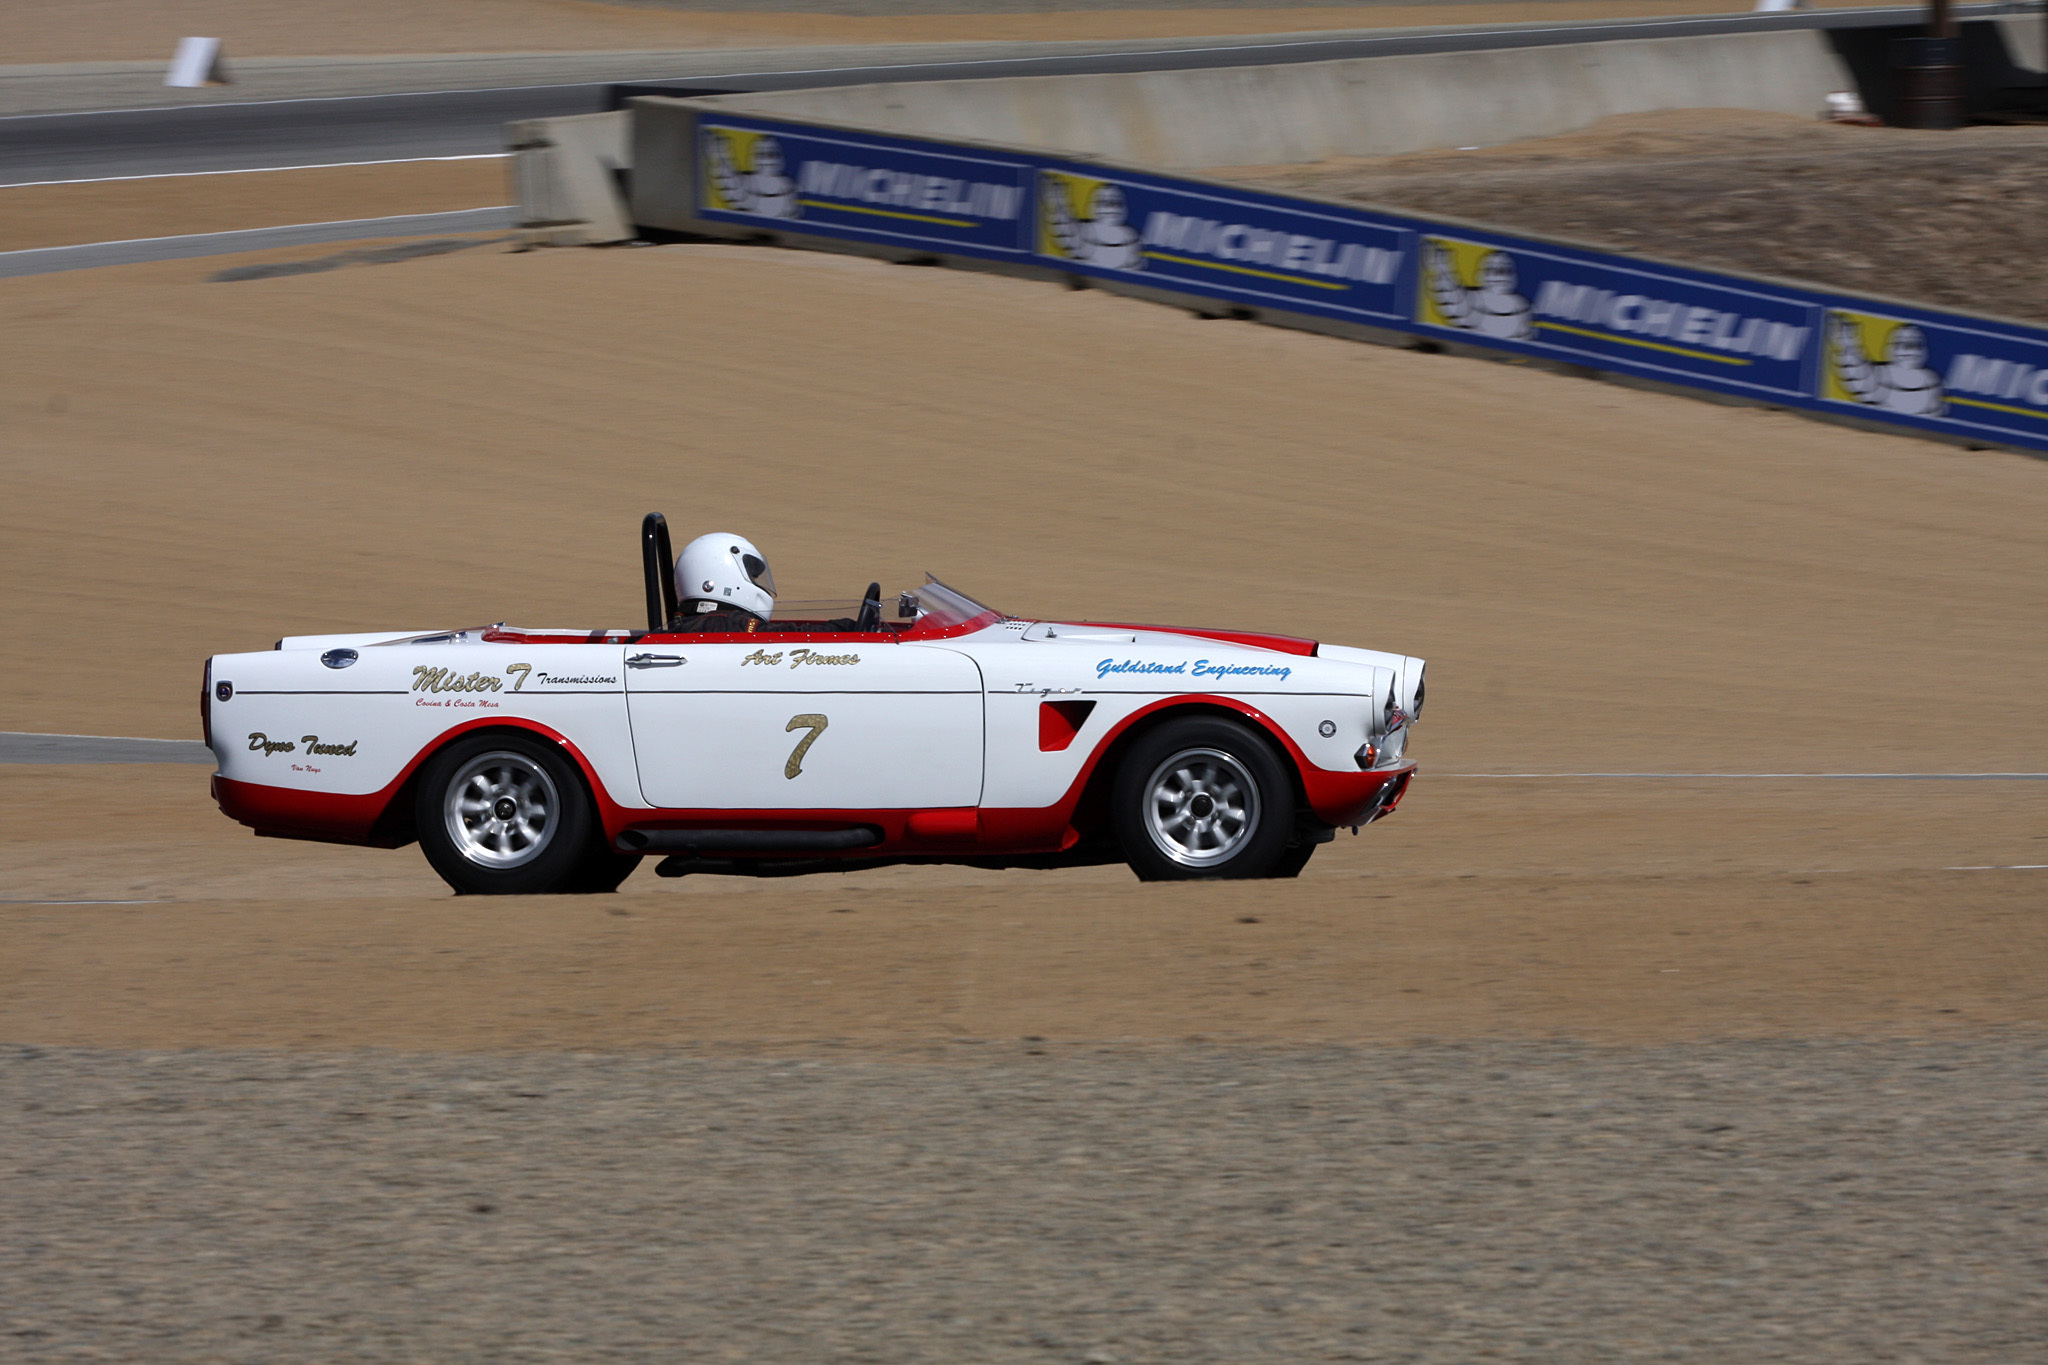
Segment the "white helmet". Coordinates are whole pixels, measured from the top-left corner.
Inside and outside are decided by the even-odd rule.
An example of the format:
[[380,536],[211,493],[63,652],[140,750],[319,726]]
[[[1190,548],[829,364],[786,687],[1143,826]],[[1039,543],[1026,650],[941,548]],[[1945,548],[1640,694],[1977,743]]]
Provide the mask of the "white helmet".
[[733,605],[766,620],[771,619],[777,589],[765,557],[745,538],[729,533],[714,533],[698,537],[683,548],[675,567],[677,598],[686,616]]

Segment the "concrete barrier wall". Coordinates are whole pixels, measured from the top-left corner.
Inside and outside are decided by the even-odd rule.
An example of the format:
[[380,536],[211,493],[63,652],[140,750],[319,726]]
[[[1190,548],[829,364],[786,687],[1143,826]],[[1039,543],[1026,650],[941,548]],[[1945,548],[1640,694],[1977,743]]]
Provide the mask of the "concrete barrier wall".
[[516,122],[507,125],[507,147],[512,154],[520,208],[519,229],[532,245],[593,245],[630,239],[634,233],[622,182],[631,165],[631,120],[625,111]]
[[1181,170],[1315,161],[1335,156],[1375,156],[1561,134],[1614,115],[1682,108],[1726,107],[1811,116],[1822,110],[1825,94],[1856,85],[1822,32],[1808,30],[1675,39],[1642,40],[1207,70],[868,85],[713,97],[705,105],[773,117],[815,120],[905,135],[984,141]]
[[2038,15],[2009,15],[1996,17],[1988,22],[1995,30],[2011,61],[2019,67],[2038,73],[2048,68],[2048,19]]

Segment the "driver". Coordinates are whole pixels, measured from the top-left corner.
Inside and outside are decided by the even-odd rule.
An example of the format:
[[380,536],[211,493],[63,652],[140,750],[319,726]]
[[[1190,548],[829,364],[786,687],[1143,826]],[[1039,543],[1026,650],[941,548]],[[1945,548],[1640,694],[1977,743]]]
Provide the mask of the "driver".
[[[863,628],[853,618],[783,623],[772,622],[777,589],[766,559],[752,542],[736,534],[720,532],[698,537],[683,548],[675,567],[678,611],[669,628],[675,633],[752,632],[787,630],[802,632],[852,632]],[[870,585],[869,599],[878,599],[878,588]],[[871,600],[875,615],[879,617],[879,600]]]
[[729,533],[713,533],[696,538],[683,548],[674,568],[679,613],[670,626],[675,632],[757,632],[769,626],[777,593],[774,579],[764,556],[748,539]]

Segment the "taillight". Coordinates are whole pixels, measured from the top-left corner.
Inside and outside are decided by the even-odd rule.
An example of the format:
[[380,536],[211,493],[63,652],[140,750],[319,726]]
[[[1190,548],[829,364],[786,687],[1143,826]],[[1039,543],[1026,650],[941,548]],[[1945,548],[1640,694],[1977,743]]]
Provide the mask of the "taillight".
[[205,744],[211,748],[210,717],[212,691],[211,668],[210,656],[205,665],[202,684],[201,705],[202,732]]

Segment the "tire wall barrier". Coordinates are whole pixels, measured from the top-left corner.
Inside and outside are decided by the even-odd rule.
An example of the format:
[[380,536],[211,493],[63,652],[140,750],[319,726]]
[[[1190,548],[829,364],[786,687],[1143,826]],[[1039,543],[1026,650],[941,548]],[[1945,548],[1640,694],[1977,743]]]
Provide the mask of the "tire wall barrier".
[[1969,445],[2048,451],[2048,330],[1757,277],[1687,267],[1444,219],[1238,188],[1233,185],[1000,146],[899,136],[826,124],[743,114],[695,100],[634,99],[632,221],[646,228],[728,239],[780,242],[1072,280],[1191,309],[1404,345],[1423,345],[1536,363]]

